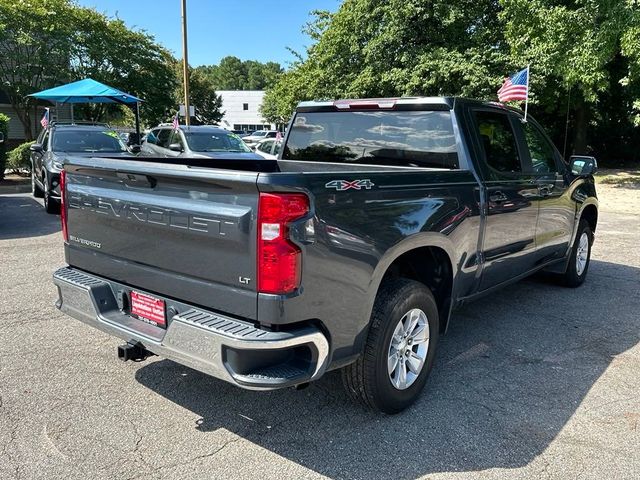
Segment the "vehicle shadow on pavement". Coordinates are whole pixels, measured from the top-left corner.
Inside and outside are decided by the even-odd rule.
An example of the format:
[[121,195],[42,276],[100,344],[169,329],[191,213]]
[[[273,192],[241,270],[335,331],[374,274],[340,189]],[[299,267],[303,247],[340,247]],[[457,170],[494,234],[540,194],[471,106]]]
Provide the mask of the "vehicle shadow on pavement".
[[4,195],[0,195],[0,216],[3,220],[0,223],[0,240],[9,239],[27,238],[48,235],[60,231],[61,227],[60,221],[60,217],[56,215],[47,214],[41,204],[33,198],[22,195],[10,196]]
[[579,289],[560,288],[537,279],[523,281],[456,311],[449,333],[441,338],[437,361],[425,392],[415,406],[396,416],[374,415],[351,403],[342,390],[339,372],[332,372],[303,391],[288,390],[262,393],[242,390],[166,360],[152,362],[137,371],[137,381],[202,418],[194,428],[202,433],[222,428],[320,474],[335,478],[414,478],[431,473],[522,467],[544,451],[573,415],[590,389],[617,356],[640,342],[640,295],[640,268],[592,260],[589,280]]

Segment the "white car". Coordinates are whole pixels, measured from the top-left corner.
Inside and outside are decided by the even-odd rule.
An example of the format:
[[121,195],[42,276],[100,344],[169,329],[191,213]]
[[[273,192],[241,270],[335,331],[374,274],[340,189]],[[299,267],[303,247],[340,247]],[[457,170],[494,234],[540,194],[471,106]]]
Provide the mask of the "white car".
[[243,137],[243,141],[251,148],[253,148],[261,141],[267,139],[275,139],[279,131],[273,130],[260,130],[256,131],[245,137]]
[[282,143],[282,141],[280,140],[270,138],[258,142],[255,148],[255,153],[261,156],[266,159],[277,159]]

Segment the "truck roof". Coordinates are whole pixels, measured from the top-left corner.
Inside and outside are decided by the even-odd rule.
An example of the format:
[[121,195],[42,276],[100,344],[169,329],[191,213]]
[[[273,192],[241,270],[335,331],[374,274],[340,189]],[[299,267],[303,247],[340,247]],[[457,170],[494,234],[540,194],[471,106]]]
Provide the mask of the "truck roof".
[[348,99],[313,101],[304,101],[299,103],[296,110],[299,111],[318,111],[330,109],[333,110],[341,110],[356,107],[375,109],[392,109],[397,106],[430,106],[436,109],[452,109],[456,103],[474,104],[481,105],[490,105],[520,112],[520,110],[503,104],[498,102],[487,101],[467,98],[463,97],[443,96],[439,97],[419,96],[406,97],[369,98],[359,99]]

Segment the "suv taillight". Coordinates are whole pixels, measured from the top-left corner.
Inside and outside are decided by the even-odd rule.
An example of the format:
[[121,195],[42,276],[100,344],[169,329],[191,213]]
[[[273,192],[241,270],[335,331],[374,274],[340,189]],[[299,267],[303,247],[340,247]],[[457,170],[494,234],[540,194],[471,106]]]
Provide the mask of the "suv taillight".
[[60,213],[62,228],[62,232],[64,241],[67,242],[68,240],[67,215],[66,203],[65,199],[66,193],[66,171],[63,169],[60,173],[59,187],[60,191]]
[[258,258],[257,265],[258,289],[259,293],[282,294],[290,293],[299,287],[301,272],[301,257],[302,253],[299,247],[289,239],[289,226],[291,222],[304,216],[309,212],[309,199],[305,194],[293,193],[260,193],[258,211]]

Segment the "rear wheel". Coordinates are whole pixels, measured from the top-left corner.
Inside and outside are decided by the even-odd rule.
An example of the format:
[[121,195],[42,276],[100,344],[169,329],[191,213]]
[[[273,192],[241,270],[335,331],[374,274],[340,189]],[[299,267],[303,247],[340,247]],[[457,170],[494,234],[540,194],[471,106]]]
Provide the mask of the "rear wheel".
[[370,327],[363,354],[356,362],[344,368],[342,372],[343,382],[347,391],[352,398],[369,408],[391,414],[400,412],[415,402],[426,384],[427,378],[434,361],[439,329],[439,322],[437,306],[431,291],[421,283],[406,279],[398,279],[386,283],[382,286],[375,303],[371,319]]
[[44,191],[44,203],[45,211],[50,214],[60,214],[60,202],[51,196],[51,191],[50,187],[49,182],[46,176],[43,177]]
[[562,277],[563,283],[569,287],[579,287],[584,281],[588,271],[590,261],[591,249],[593,242],[593,234],[587,221],[583,219],[579,223],[577,235],[570,253],[569,263],[565,272]]

